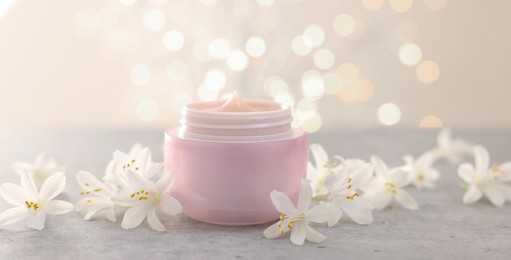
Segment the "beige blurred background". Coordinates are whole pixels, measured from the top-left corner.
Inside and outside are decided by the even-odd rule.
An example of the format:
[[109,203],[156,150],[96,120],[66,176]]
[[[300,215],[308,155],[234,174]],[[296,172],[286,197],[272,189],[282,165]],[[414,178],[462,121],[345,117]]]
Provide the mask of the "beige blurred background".
[[509,129],[511,125],[511,15],[511,1],[421,0],[297,1],[287,0],[81,0],[67,1],[45,0],[0,0],[0,128],[162,128],[176,123],[180,106],[192,101],[217,99],[236,89],[245,97],[280,101],[294,106],[296,123],[311,132],[352,128],[403,127],[412,128],[450,126],[460,128],[489,129]]

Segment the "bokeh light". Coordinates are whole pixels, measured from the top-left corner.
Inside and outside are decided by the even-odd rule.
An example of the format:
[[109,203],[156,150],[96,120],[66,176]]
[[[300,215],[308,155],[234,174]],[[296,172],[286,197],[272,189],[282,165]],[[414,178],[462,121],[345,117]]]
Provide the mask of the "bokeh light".
[[422,52],[421,48],[417,45],[409,42],[402,45],[399,50],[399,58],[403,64],[404,64],[408,66],[415,66],[422,61]]
[[133,66],[130,71],[130,80],[131,80],[133,84],[140,86],[145,85],[149,83],[152,77],[152,75],[151,71],[149,67],[143,64],[140,64]]
[[262,6],[264,7],[268,7],[274,4],[275,0],[257,0],[257,3]]
[[317,67],[324,70],[329,69],[335,64],[335,58],[333,52],[327,49],[319,49],[314,55],[313,61],[316,66]]
[[297,35],[292,41],[291,47],[293,52],[297,55],[300,56],[304,56],[310,53],[311,49],[304,41],[304,37],[301,35]]
[[300,116],[302,128],[305,131],[309,133],[313,133],[318,131],[321,128],[322,124],[322,119],[320,115],[317,112],[313,111],[308,111],[300,114],[302,115]]
[[145,11],[143,18],[143,22],[146,28],[151,31],[157,31],[161,29],[162,29],[165,24],[165,16],[161,11],[157,10],[151,10],[146,12]]
[[295,98],[291,93],[287,92],[281,92],[274,97],[274,101],[279,103],[287,105],[292,108],[294,108],[295,104]]
[[205,41],[200,41],[196,43],[193,48],[193,57],[199,61],[204,62],[210,61],[212,58],[209,51],[209,42]]
[[183,61],[178,59],[179,60],[174,60],[168,63],[166,70],[167,76],[170,80],[177,82],[185,80],[188,76],[189,72],[189,68],[187,64]]
[[141,100],[138,104],[136,109],[136,113],[138,117],[141,121],[148,122],[154,121],[158,116],[159,114],[159,109],[158,105],[159,104],[154,101],[149,99],[144,99],[146,100]]
[[384,2],[384,0],[363,0],[363,5],[364,3],[365,8],[369,9],[367,10],[375,11],[379,9],[383,6]]
[[218,59],[224,59],[228,57],[231,51],[231,45],[229,41],[227,39],[219,37],[212,40],[209,46],[209,51],[212,57]]
[[122,4],[128,6],[132,5],[138,0],[117,0]]
[[343,63],[337,67],[336,72],[339,73],[339,74],[344,81],[354,80],[358,79],[359,75],[359,71],[357,67],[354,65],[350,63]]
[[287,83],[282,79],[279,77],[271,77],[266,81],[265,85],[265,89],[267,89],[267,92],[271,97],[275,97],[281,93],[289,91],[289,87]]
[[166,49],[170,51],[177,51],[181,49],[183,47],[184,43],[184,37],[182,33],[176,30],[172,30],[167,32],[166,32],[163,37],[163,43]]
[[377,113],[377,117],[380,123],[387,126],[391,126],[396,124],[400,121],[401,117],[401,111],[399,107],[396,104],[392,103],[385,103],[378,108]]
[[319,72],[311,70],[312,71],[307,71],[302,77],[302,92],[304,96],[313,100],[317,100],[321,98],[323,96],[324,92],[324,88],[322,75]]
[[374,93],[374,89],[373,85],[369,80],[363,79],[359,79],[353,84],[357,90],[357,94],[358,101],[367,101],[372,97]]
[[312,24],[312,25],[307,26],[303,34],[303,41],[308,47],[313,48],[319,47],[324,42],[325,38],[325,34],[324,29],[320,26],[316,24]]
[[261,38],[257,37],[252,37],[247,40],[247,41],[245,45],[245,49],[248,55],[252,57],[259,57],[263,55],[265,51],[266,47],[265,41]]
[[342,87],[343,83],[343,81],[339,74],[334,72],[329,72],[325,74],[322,76],[324,88],[324,93],[328,95],[333,95],[337,94]]
[[438,117],[434,116],[427,116],[423,118],[422,118],[419,124],[420,127],[423,128],[441,128],[443,127],[443,123]]
[[354,18],[351,15],[347,14],[340,14],[334,19],[333,24],[333,28],[336,33],[342,36],[348,36],[352,34],[355,31],[356,25]]
[[390,0],[390,4],[392,9],[397,12],[401,12],[400,13],[408,11],[412,6],[413,4],[413,0]]
[[447,0],[424,0],[424,5],[427,6],[425,7],[431,11],[439,11],[445,8],[446,4],[447,4]]
[[150,0],[151,3],[155,5],[159,5],[162,6],[168,3],[168,0]]
[[430,60],[426,61],[424,61],[417,66],[416,70],[416,74],[419,80],[425,83],[431,83],[435,81],[439,78],[440,73],[440,69],[438,65],[434,62]]
[[216,69],[212,69],[207,72],[204,79],[204,87],[205,87],[210,90],[218,92],[219,90],[223,89],[226,83],[226,77],[224,73],[220,70]]
[[248,65],[249,61],[248,57],[243,51],[237,50],[233,50],[235,51],[232,51],[227,60],[227,64],[229,68],[235,71],[242,71],[246,69]]
[[200,4],[204,5],[205,6],[211,6],[215,5],[218,1],[219,0],[198,0]]
[[197,88],[197,95],[200,101],[212,101],[217,99],[219,95],[219,91],[215,90],[205,86],[206,85],[202,84]]
[[307,98],[301,98],[296,105],[295,110],[297,110],[301,112],[314,111],[315,113],[318,109],[318,105],[317,101],[312,100]]

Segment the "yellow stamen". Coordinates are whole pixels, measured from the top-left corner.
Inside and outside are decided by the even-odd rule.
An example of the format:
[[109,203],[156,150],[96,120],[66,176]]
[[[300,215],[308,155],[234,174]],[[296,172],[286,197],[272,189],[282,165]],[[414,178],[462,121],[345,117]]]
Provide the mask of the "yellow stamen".
[[354,193],[354,194],[350,196],[346,196],[346,199],[353,200],[354,200],[354,198],[359,196],[359,194],[358,193]]

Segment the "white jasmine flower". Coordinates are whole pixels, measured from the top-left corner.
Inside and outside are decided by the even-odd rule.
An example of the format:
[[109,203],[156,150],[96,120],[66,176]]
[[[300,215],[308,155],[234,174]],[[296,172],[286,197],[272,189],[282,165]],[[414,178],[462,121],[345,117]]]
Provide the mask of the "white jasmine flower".
[[118,150],[114,152],[114,159],[116,163],[115,170],[107,173],[103,179],[105,182],[114,184],[122,187],[122,186],[126,185],[127,181],[125,174],[127,171],[131,171],[135,172],[139,175],[146,180],[150,180],[156,173],[160,172],[163,167],[163,163],[155,163],[151,161],[151,152],[149,148],[141,148],[136,144],[131,150],[129,154],[126,154]]
[[271,239],[276,238],[280,236],[284,236],[287,231],[291,232],[290,240],[293,244],[302,245],[305,240],[317,243],[324,241],[327,237],[313,229],[309,226],[309,222],[320,223],[324,223],[328,221],[330,212],[326,206],[322,205],[317,205],[309,209],[312,198],[312,189],[310,183],[306,180],[302,180],[299,193],[299,197],[297,207],[295,207],[289,198],[283,193],[275,190],[270,193],[270,196],[274,206],[282,214],[279,221],[273,225],[267,228],[264,232],[264,237]]
[[374,156],[370,159],[375,170],[375,176],[371,181],[364,189],[364,196],[370,199],[374,207],[379,210],[383,210],[385,208],[391,203],[393,199],[395,200],[404,207],[410,210],[416,210],[418,206],[413,197],[407,192],[403,188],[409,184],[411,180],[408,173],[400,169],[395,169],[389,170],[384,162],[379,158]]
[[330,161],[328,155],[321,145],[317,144],[311,144],[310,149],[315,162],[314,166],[309,160],[307,171],[307,179],[311,182],[313,193],[314,195],[323,194],[327,193],[328,191],[324,185],[328,175],[332,173],[339,172],[341,168],[338,162],[339,157],[335,156],[333,157],[337,160]]
[[[92,217],[97,216],[105,217],[112,222],[116,222],[115,205],[111,198],[118,193],[115,186],[104,184],[89,172],[81,171],[77,175],[77,181],[83,190],[80,193],[81,196],[87,196],[79,201],[76,205],[76,212],[84,212],[84,220],[90,220]],[[108,173],[115,170],[115,162],[113,161],[108,164],[106,171]]]
[[156,209],[161,209],[166,215],[175,215],[182,212],[182,207],[178,201],[169,195],[169,191],[173,183],[174,178],[172,172],[165,172],[161,178],[155,183],[144,178],[136,171],[129,169],[126,173],[128,181],[128,185],[129,189],[120,194],[113,196],[112,200],[117,204],[128,208],[125,213],[121,226],[125,229],[131,229],[139,226],[146,217],[148,223],[151,228],[157,231],[165,231],[165,227],[161,223],[156,214]]
[[3,226],[22,221],[26,221],[29,228],[40,230],[44,228],[47,213],[53,215],[65,214],[73,210],[73,205],[68,202],[60,200],[52,200],[62,192],[65,186],[65,175],[62,173],[56,173],[48,177],[43,183],[39,192],[34,181],[28,173],[21,174],[21,187],[15,184],[5,183],[0,186],[0,194],[8,203],[17,206],[0,213],[0,226]]
[[330,203],[330,209],[332,213],[331,217],[328,222],[328,226],[334,226],[340,219],[344,213],[354,221],[359,224],[370,224],[373,220],[373,216],[372,212],[373,208],[372,204],[365,198],[360,196],[360,188],[366,186],[371,179],[374,169],[370,164],[360,160],[351,160],[349,159],[345,161],[341,160],[343,168],[338,174],[331,174],[326,180],[325,185],[329,191],[326,196],[319,196],[317,199],[324,202]]
[[404,156],[403,160],[404,160],[406,165],[402,169],[406,171],[411,175],[411,183],[416,189],[420,190],[423,188],[433,189],[435,186],[435,182],[440,178],[440,174],[438,170],[432,166],[435,160],[435,156],[431,153],[428,152],[415,159],[411,155]]
[[66,169],[64,167],[56,163],[56,162],[53,158],[49,158],[46,154],[42,153],[37,155],[36,159],[34,164],[29,163],[25,162],[18,162],[14,163],[12,167],[16,173],[21,175],[27,172],[31,177],[34,181],[37,187],[41,187],[42,183],[51,175],[58,172],[62,172]]
[[475,146],[474,150],[475,166],[469,163],[461,164],[458,169],[458,174],[469,186],[463,198],[463,202],[468,204],[476,202],[484,195],[489,199],[492,204],[498,207],[502,207],[507,199],[511,199],[511,188],[503,183],[509,181],[510,181],[511,177],[508,171],[511,169],[511,162],[490,168],[490,159],[487,150],[481,146]]
[[451,138],[451,130],[447,128],[443,128],[440,132],[438,136],[437,143],[437,147],[432,150],[432,153],[438,158],[443,159],[452,164],[457,164],[461,162],[464,156],[471,155],[473,150],[473,145],[466,141],[460,138],[454,139]]

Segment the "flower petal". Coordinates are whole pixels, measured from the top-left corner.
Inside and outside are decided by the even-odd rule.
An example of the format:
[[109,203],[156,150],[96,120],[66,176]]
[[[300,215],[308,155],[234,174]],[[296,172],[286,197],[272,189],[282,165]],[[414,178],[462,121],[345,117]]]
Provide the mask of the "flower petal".
[[438,135],[437,139],[437,143],[439,147],[446,147],[450,145],[451,141],[451,130],[448,128],[443,128]]
[[328,155],[321,145],[316,143],[314,143],[310,145],[310,149],[313,156],[315,162],[315,166],[317,170],[319,170],[325,167],[329,160]]
[[116,222],[116,217],[115,212],[113,207],[109,209],[104,209],[105,213],[104,212],[105,218],[106,218],[110,221],[112,222]]
[[271,199],[274,206],[277,210],[278,211],[286,215],[291,215],[296,212],[296,209],[291,201],[288,197],[288,196],[281,192],[274,190],[270,193],[270,195]]
[[493,205],[498,207],[502,207],[506,201],[506,193],[505,195],[502,191],[498,190],[498,187],[495,187],[495,189],[493,188],[488,188],[483,191],[483,192]]
[[473,203],[477,201],[481,198],[483,194],[481,190],[475,185],[470,185],[470,186],[465,194],[463,198],[463,203],[469,204]]
[[299,196],[297,204],[297,209],[300,211],[305,211],[308,209],[312,199],[312,189],[311,185],[309,181],[305,179],[303,179],[302,178],[300,187]]
[[26,218],[27,216],[28,211],[26,207],[15,207],[10,209],[6,210],[1,213],[0,214],[0,226],[3,226],[18,222]]
[[318,178],[319,178],[321,174],[320,173],[313,164],[309,161],[308,160],[307,169],[307,174],[306,172],[307,179],[311,180],[309,181],[314,181]]
[[33,166],[32,164],[24,162],[17,162],[12,165],[12,169],[18,174],[23,174],[23,172],[28,171],[32,171],[34,167]]
[[372,195],[372,199],[371,202],[375,208],[379,210],[383,210],[385,208],[390,204],[392,200],[392,196],[390,193],[386,192],[380,192]]
[[47,164],[49,160],[50,160],[46,154],[42,153],[41,153],[36,156],[35,164],[38,165],[42,165]]
[[357,198],[357,199],[346,201],[342,204],[342,209],[352,220],[358,224],[365,225],[369,224],[373,222],[372,206],[366,201],[362,198]]
[[9,203],[13,205],[19,206],[23,206],[25,205],[26,197],[24,190],[19,186],[11,183],[5,183],[0,186],[0,196],[1,196]]
[[65,187],[66,182],[65,184],[66,178],[64,174],[65,173],[59,172],[61,173],[56,173],[47,178],[45,182],[42,184],[41,189],[39,194],[42,201],[48,201],[54,198],[62,192]]
[[42,210],[37,210],[36,212],[29,214],[28,213],[27,222],[27,226],[30,228],[38,230],[42,230],[44,228],[46,219],[46,212]]
[[146,203],[139,205],[130,208],[125,212],[123,220],[121,226],[125,229],[131,229],[139,226],[145,218],[146,217],[150,210],[154,210]]
[[325,223],[329,221],[330,220],[332,211],[331,210],[328,206],[324,205],[316,205],[306,212],[306,216],[308,220],[308,221],[316,223]]
[[368,163],[364,163],[364,164],[350,174],[349,175],[351,179],[352,179],[351,184],[353,187],[358,188],[365,186],[371,179],[373,175],[374,171],[374,167],[370,164]]
[[24,172],[21,176],[21,187],[29,194],[26,194],[28,200],[36,200],[39,196],[38,190],[32,177],[28,172]]
[[144,173],[148,171],[151,163],[151,152],[149,148],[147,147],[139,151],[136,158],[134,158],[139,166],[142,173]]
[[399,187],[403,187],[408,185],[412,179],[411,178],[410,172],[405,171],[401,169],[397,168],[398,169],[393,169],[388,176],[388,180],[396,186]]
[[78,184],[85,190],[90,190],[94,189],[99,188],[103,190],[108,189],[102,182],[98,180],[95,176],[88,172],[84,171],[79,171],[76,176]]
[[415,210],[418,209],[418,206],[415,200],[409,193],[402,189],[397,188],[395,191],[394,198],[397,202],[407,209],[411,210]]
[[174,182],[174,176],[173,172],[164,172],[162,176],[157,182],[154,189],[159,193],[162,194],[164,194],[168,192],[172,186]]
[[143,175],[146,180],[150,180],[153,176],[162,170],[164,165],[163,163],[153,163],[151,162],[148,169],[144,172],[143,171]]
[[115,150],[113,154],[114,160],[121,165],[125,164],[132,159],[130,157],[129,155],[118,150]]
[[482,146],[475,146],[474,149],[475,165],[477,174],[484,174],[488,171],[490,162],[489,157],[489,155],[486,149]]
[[47,202],[45,206],[45,210],[47,211],[47,214],[54,215],[58,215],[67,213],[73,210],[74,206],[70,203],[66,201],[58,200],[52,200],[48,202]]
[[137,172],[131,170],[127,170],[126,173],[125,173],[128,180],[129,186],[131,186],[131,189],[136,190],[147,187],[151,186],[150,184],[149,186],[149,181],[145,179]]
[[297,245],[303,245],[304,242],[306,237],[306,225],[307,225],[304,221],[301,221],[297,222],[291,231],[290,241],[294,244]]
[[376,156],[372,156],[371,158],[371,162],[374,168],[374,169],[376,176],[380,177],[381,178],[387,179],[389,174],[389,171],[386,164],[378,157]]
[[163,211],[165,214],[173,216],[174,215],[180,214],[182,211],[182,207],[180,203],[174,198],[169,195],[162,195],[160,202],[160,207]]
[[343,214],[343,212],[340,208],[335,205],[332,204],[329,208],[330,210],[330,216],[327,223],[328,223],[328,226],[331,227],[335,226],[341,218]]
[[265,237],[269,239],[273,239],[278,237],[281,236],[281,231],[278,225],[280,224],[278,222],[265,229],[263,233]]
[[156,231],[161,232],[166,230],[165,228],[158,218],[154,209],[152,211],[151,210],[147,216],[147,220],[149,225],[152,229]]
[[308,225],[305,227],[306,239],[307,241],[315,243],[320,243],[326,240],[327,237],[324,235],[313,229],[309,226]]
[[472,165],[468,163],[462,163],[458,168],[458,174],[461,179],[467,183],[472,183],[474,182],[476,177],[476,173],[474,168],[473,165]]
[[111,199],[112,201],[120,206],[127,207],[131,207],[140,204],[140,202],[138,199],[131,197],[132,194],[123,193],[112,196]]

